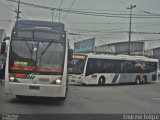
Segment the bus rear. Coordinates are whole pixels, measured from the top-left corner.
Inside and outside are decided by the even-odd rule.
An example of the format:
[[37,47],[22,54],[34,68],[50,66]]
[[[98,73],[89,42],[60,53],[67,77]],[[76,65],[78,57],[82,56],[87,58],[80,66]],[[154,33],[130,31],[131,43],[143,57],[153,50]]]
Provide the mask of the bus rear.
[[[47,27],[46,28],[42,21],[41,23],[43,26],[28,26],[20,28],[14,28],[12,34],[9,49],[7,56],[6,66],[5,83],[5,93],[10,94],[21,96],[30,96],[51,97],[57,97],[65,99],[66,95],[67,85],[67,69],[68,47],[68,42],[66,42],[66,34],[64,30],[55,29]],[[56,23],[55,26],[60,25],[58,26],[64,25]],[[32,24],[35,24],[36,21],[31,21]],[[55,24],[53,23],[49,22],[51,24]]]

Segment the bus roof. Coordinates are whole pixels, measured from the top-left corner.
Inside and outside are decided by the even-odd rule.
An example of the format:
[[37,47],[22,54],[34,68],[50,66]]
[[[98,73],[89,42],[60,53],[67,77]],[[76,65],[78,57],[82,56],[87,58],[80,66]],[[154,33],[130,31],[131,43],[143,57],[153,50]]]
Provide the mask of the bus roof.
[[47,21],[33,20],[18,20],[17,22],[16,20],[15,27],[16,28],[21,28],[36,27],[40,27],[44,28],[45,27],[46,28],[50,28],[55,29],[60,31],[64,31],[64,24],[59,22],[53,22]]
[[142,61],[149,61],[158,62],[158,59],[149,58],[144,56],[137,56],[123,55],[118,55],[104,54],[96,54],[92,53],[88,54],[83,53],[85,54],[81,53],[73,53],[76,54],[81,55],[85,55],[89,58],[93,58],[104,59],[112,59],[123,60],[127,60]]

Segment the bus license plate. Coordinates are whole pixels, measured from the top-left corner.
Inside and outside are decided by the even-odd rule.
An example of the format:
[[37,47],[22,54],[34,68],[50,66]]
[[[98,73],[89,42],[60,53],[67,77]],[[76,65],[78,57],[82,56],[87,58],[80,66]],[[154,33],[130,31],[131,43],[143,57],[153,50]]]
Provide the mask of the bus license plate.
[[29,89],[34,90],[40,90],[40,86],[29,86]]

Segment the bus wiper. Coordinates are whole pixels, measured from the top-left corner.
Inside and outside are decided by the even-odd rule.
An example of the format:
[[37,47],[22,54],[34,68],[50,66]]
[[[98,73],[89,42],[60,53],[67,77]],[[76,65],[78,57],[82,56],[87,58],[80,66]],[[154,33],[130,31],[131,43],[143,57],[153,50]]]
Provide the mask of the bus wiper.
[[[52,43],[53,42],[49,42],[49,43],[46,47],[41,53],[42,56],[44,53],[45,53]],[[64,44],[60,42],[58,42],[62,44],[60,45],[64,45],[65,47],[65,44]]]
[[30,51],[31,53],[32,51],[32,50],[29,45],[27,41],[25,41],[25,42],[27,46]]
[[32,60],[33,52],[33,44],[31,49],[27,41],[25,41],[26,44],[31,54],[31,58]]
[[51,45],[51,41],[41,53],[41,56],[45,53],[50,46]]

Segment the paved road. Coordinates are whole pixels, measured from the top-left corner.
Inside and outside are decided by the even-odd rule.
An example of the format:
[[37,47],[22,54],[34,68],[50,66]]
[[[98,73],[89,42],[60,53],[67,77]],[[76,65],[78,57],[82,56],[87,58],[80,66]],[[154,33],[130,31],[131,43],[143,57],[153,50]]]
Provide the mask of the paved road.
[[70,84],[69,89],[68,96],[65,102],[54,101],[42,100],[38,98],[39,99],[31,99],[24,100],[20,99],[16,99],[15,96],[9,95],[5,95],[4,92],[4,83],[0,82],[0,113],[4,113],[19,114],[23,113],[28,114],[43,114],[64,113],[95,113],[93,114],[100,113],[159,113],[160,107],[160,81],[144,85],[135,85],[131,84],[125,85],[109,85],[100,87],[98,86],[82,86],[74,84]]

